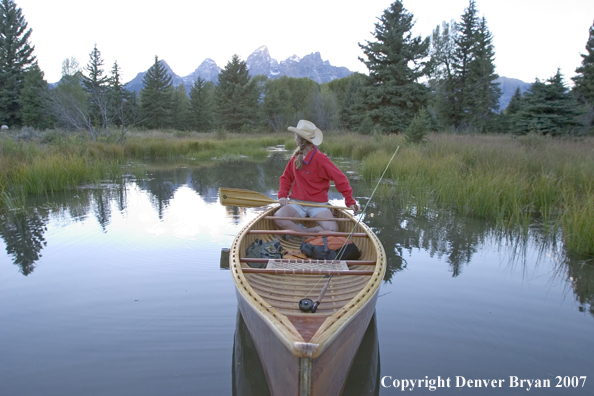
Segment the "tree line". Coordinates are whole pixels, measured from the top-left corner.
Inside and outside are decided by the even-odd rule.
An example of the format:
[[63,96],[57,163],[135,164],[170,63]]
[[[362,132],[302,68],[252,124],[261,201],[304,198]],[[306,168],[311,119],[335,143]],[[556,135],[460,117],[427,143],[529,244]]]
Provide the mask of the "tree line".
[[143,79],[144,88],[138,94],[125,90],[117,61],[106,73],[103,57],[96,45],[90,53],[88,63],[82,68],[74,57],[62,63],[62,78],[55,88],[50,89],[33,53],[34,49],[29,40],[31,34],[20,8],[11,0],[0,0],[1,17],[0,24],[0,123],[12,126],[27,126],[39,129],[64,128],[87,132],[93,140],[102,135],[123,138],[127,130],[135,126],[150,129],[250,131],[254,129],[283,130],[305,117],[324,130],[349,130],[364,133],[404,133],[410,141],[421,141],[428,130],[441,130],[471,132],[534,133],[553,136],[591,132],[594,126],[594,25],[590,27],[586,50],[571,89],[566,86],[560,69],[546,81],[536,80],[523,95],[518,89],[506,109],[499,109],[500,88],[495,81],[498,77],[495,71],[495,49],[485,16],[479,14],[475,0],[471,0],[458,21],[443,22],[427,37],[413,36],[414,17],[399,0],[391,4],[377,20],[372,40],[358,44],[366,57],[358,58],[367,66],[368,74],[354,73],[348,77],[319,84],[308,78],[250,76],[246,63],[235,54],[219,74],[217,83],[198,78],[188,90],[183,84],[174,87],[165,67],[157,56]]

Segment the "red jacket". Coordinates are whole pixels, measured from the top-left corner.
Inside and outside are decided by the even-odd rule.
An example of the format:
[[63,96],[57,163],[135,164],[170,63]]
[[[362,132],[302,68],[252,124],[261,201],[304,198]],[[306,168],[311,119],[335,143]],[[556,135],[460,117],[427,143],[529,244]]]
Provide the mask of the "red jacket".
[[284,171],[280,179],[280,189],[278,193],[278,198],[288,198],[291,191],[290,198],[304,201],[323,202],[328,202],[328,192],[330,185],[330,180],[334,181],[336,189],[342,194],[345,199],[346,206],[350,206],[357,203],[352,196],[352,189],[347,178],[341,170],[333,164],[329,158],[314,146],[314,149],[304,158],[302,168],[297,170],[294,163],[295,157],[291,158]]

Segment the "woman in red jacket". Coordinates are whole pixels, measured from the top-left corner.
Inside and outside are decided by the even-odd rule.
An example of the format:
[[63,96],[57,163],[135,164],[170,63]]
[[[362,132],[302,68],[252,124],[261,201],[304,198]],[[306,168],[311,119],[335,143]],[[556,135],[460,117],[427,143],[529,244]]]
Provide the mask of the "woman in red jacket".
[[[310,121],[300,120],[296,127],[289,127],[288,130],[295,133],[295,141],[298,146],[280,178],[280,188],[278,196],[281,207],[274,215],[278,217],[309,217],[319,219],[333,219],[330,209],[299,205],[299,201],[323,204],[327,204],[330,181],[334,181],[335,187],[344,196],[346,205],[353,208],[355,215],[358,211],[358,207],[352,196],[352,189],[347,178],[341,170],[333,164],[329,158],[316,147],[321,144],[323,139],[323,133]],[[280,220],[275,220],[279,228],[297,231],[309,231],[316,232],[324,230],[338,231],[337,221],[318,221],[318,226],[306,230],[302,225],[289,220]]]

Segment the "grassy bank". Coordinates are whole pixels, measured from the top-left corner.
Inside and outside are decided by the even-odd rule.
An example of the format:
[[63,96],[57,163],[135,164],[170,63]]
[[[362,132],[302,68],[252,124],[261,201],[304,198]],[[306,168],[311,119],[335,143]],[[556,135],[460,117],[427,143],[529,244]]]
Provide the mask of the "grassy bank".
[[567,248],[573,251],[594,255],[594,140],[570,141],[554,140],[538,137],[526,137],[515,139],[510,136],[464,136],[443,134],[431,136],[428,143],[418,146],[406,146],[396,137],[388,137],[362,142],[357,150],[374,152],[363,158],[362,175],[367,179],[377,179],[383,171],[398,143],[403,145],[385,176],[396,183],[384,186],[380,193],[385,198],[398,197],[411,203],[420,211],[430,203],[453,208],[463,213],[491,219],[506,227],[521,225],[525,227],[538,226],[551,233],[561,227]]
[[[478,136],[437,134],[431,135],[427,143],[420,145],[407,145],[399,136],[364,136],[353,134],[326,133],[322,149],[328,155],[362,160],[362,176],[370,181],[378,179],[396,148],[401,148],[385,176],[387,182],[378,191],[378,199],[400,199],[419,210],[434,205],[453,208],[467,214],[491,219],[506,227],[537,225],[552,232],[562,228],[566,247],[575,252],[594,254],[594,138],[579,141],[555,140],[532,136],[519,138],[501,135],[482,135]],[[293,134],[184,134],[153,131],[130,134],[123,145],[105,142],[91,142],[76,136],[54,135],[49,138],[41,136],[30,143],[4,137],[0,138],[0,206],[14,206],[25,194],[51,192],[120,175],[123,164],[129,161],[162,158],[191,158],[197,160],[264,160],[268,155],[267,147],[281,145],[294,148]]]
[[122,166],[129,161],[168,158],[190,158],[198,161],[214,159],[233,161],[244,159],[257,160],[265,160],[268,155],[267,147],[291,143],[293,137],[289,134],[272,135],[268,134],[255,135],[187,133],[160,131],[146,131],[128,134],[125,144],[119,145],[106,139],[102,141],[91,141],[80,135],[56,131],[32,133],[29,129],[27,135],[16,133],[12,136],[0,135],[0,207],[12,207],[21,206],[27,194],[50,193],[85,184],[98,182],[104,179],[119,177],[122,172]]

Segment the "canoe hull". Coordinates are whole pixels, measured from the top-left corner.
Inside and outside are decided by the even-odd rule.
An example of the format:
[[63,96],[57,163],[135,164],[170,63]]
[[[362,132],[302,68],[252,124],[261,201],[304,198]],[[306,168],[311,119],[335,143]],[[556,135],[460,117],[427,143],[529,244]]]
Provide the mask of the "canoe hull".
[[[237,292],[239,309],[254,342],[264,370],[272,395],[288,395],[331,396],[341,394],[347,376],[362,339],[373,315],[379,290],[374,295],[341,330],[339,335],[323,353],[316,358],[300,358],[292,354],[278,339],[267,323],[241,294]],[[300,383],[308,380],[302,378],[301,367],[307,364],[311,371],[310,389],[301,389]],[[309,364],[302,362],[301,359],[309,359]]]
[[[329,290],[322,303],[320,312],[304,314],[298,310],[297,303],[314,284],[318,289],[311,293],[316,296],[322,285],[318,277],[299,275],[270,275],[243,273],[243,268],[249,268],[241,259],[246,248],[253,240],[249,231],[255,229],[275,229],[270,220],[259,220],[274,213],[274,208],[263,213],[240,232],[234,242],[230,256],[230,268],[234,278],[239,309],[255,345],[272,395],[326,396],[331,395],[341,395],[351,366],[374,312],[381,282],[385,273],[386,260],[383,248],[375,235],[364,225],[358,224],[355,231],[367,233],[368,238],[359,238],[363,253],[361,260],[374,260],[373,275],[363,276],[350,275],[334,277]],[[352,270],[371,269],[367,266],[355,265]],[[336,211],[335,216],[351,217],[343,211]],[[349,226],[345,223],[340,226],[347,230]],[[308,334],[308,326],[313,329]]]

